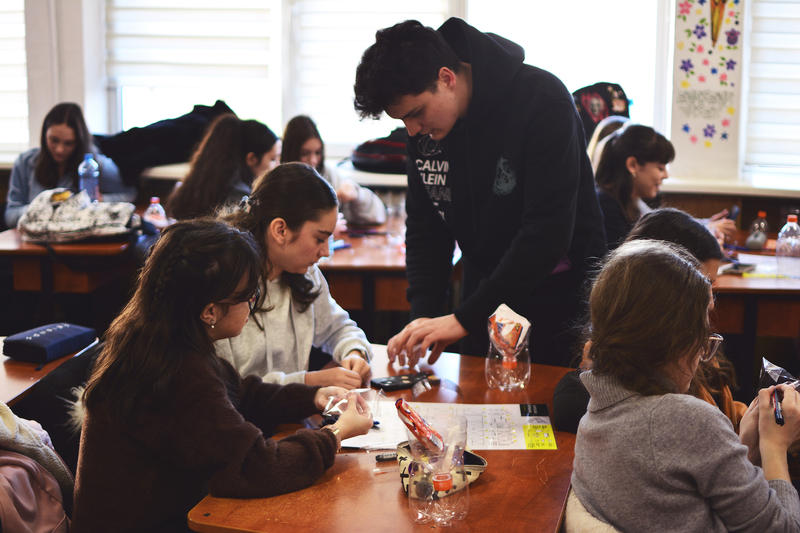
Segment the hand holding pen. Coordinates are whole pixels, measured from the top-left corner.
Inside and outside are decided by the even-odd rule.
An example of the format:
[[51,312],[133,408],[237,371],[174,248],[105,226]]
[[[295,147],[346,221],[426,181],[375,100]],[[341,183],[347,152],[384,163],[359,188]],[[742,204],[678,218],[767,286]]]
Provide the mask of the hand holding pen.
[[783,426],[785,422],[779,397],[779,389],[775,388],[772,393],[772,399],[774,414],[775,421],[778,425]]

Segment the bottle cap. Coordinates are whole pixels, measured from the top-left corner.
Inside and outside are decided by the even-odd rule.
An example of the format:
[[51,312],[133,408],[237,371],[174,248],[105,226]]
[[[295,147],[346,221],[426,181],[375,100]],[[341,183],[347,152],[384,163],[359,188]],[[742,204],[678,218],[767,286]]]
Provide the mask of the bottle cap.
[[91,153],[86,153],[84,156],[84,161],[87,161],[93,159],[93,154]]
[[787,220],[788,222],[797,223],[797,215],[795,214],[791,214],[787,216]]
[[450,473],[437,473],[432,476],[433,485],[435,490],[440,491],[449,491],[452,487],[452,477]]
[[764,211],[758,211],[758,217],[762,218],[766,218],[766,212]]
[[151,204],[160,203],[160,198],[156,196],[154,196],[150,198],[150,202]]

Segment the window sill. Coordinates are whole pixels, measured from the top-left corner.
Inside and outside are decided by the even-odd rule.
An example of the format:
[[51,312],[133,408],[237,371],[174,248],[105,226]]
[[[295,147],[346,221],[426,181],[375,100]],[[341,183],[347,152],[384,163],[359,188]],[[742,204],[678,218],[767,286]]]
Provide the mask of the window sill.
[[671,177],[664,182],[660,190],[665,193],[687,193],[702,194],[778,197],[800,197],[800,182],[795,178],[784,174],[757,172],[748,172],[736,180],[718,180],[698,178],[676,177]]

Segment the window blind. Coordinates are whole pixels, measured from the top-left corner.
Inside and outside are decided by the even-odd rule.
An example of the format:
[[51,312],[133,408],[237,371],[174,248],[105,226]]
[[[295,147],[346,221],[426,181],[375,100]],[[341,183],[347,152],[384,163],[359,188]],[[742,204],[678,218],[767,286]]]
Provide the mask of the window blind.
[[0,161],[12,161],[19,153],[27,148],[29,140],[26,61],[24,0],[4,0],[0,5],[0,77],[3,81],[0,85]]
[[156,121],[188,112],[194,104],[212,105],[216,99],[223,99],[242,118],[256,118],[279,130],[281,93],[281,0],[275,0],[106,0],[107,70],[112,88],[116,88],[120,103],[123,129]]
[[407,0],[403,2],[377,2],[373,0],[289,0],[290,10],[289,60],[286,71],[284,121],[297,114],[308,114],[315,120],[326,143],[326,152],[335,155],[347,155],[354,146],[370,138],[385,136],[403,123],[385,117],[376,122],[370,119],[360,120],[353,107],[353,88],[356,68],[365,49],[374,43],[376,31],[407,19],[415,19],[428,26],[436,28],[452,15],[459,15],[459,3],[446,0]]
[[[754,0],[751,4],[750,60],[748,78],[747,112],[745,166],[748,171],[800,171],[800,0]],[[797,177],[792,176],[795,186]]]

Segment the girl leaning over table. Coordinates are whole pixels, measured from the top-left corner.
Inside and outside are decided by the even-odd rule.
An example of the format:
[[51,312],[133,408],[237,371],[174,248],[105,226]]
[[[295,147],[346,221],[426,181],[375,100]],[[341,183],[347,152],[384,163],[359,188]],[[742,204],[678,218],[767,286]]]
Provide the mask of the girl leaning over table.
[[[734,433],[730,420],[717,408],[687,393],[700,361],[712,357],[716,343],[712,339],[708,314],[712,302],[710,283],[694,257],[680,247],[660,241],[638,240],[625,243],[610,254],[590,293],[591,338],[588,351],[594,367],[580,376],[591,396],[587,414],[581,419],[576,440],[572,485],[574,492],[567,504],[566,531],[579,531],[575,518],[581,504],[593,517],[624,531],[800,531],[800,500],[790,481],[786,453],[790,444],[800,436],[800,396],[793,388],[782,385],[761,390],[740,421],[740,437]],[[776,389],[782,397],[783,425],[777,424],[771,399]]]
[[112,160],[101,154],[94,146],[80,107],[74,103],[65,102],[57,104],[48,112],[43,121],[40,138],[40,147],[33,148],[21,154],[14,163],[10,178],[5,215],[5,222],[8,227],[15,227],[33,199],[44,190],[62,187],[78,192],[79,186],[77,170],[86,153],[92,153],[99,165],[99,187],[105,201],[134,201],[137,189],[125,185],[116,166]]
[[[234,225],[251,233],[258,244],[262,259],[261,294],[251,321],[247,323],[240,335],[216,343],[217,353],[244,374],[257,374],[267,381],[281,383],[304,383],[310,385],[337,385],[350,389],[358,387],[365,381],[370,372],[371,347],[364,333],[332,297],[325,279],[316,263],[329,254],[328,239],[334,231],[337,221],[337,197],[331,186],[309,165],[302,163],[284,163],[255,183],[250,199],[227,219]],[[308,371],[309,358],[312,346],[330,354],[338,365],[315,371]]]
[[185,531],[187,512],[207,493],[222,497],[266,497],[306,488],[332,465],[341,439],[365,433],[373,423],[365,402],[352,394],[346,411],[333,426],[320,430],[302,429],[278,442],[268,439],[278,424],[297,421],[323,409],[330,397],[347,394],[343,388],[266,384],[257,376],[241,377],[227,362],[217,357],[212,343],[239,333],[247,320],[257,291],[261,262],[257,246],[250,235],[218,221],[198,219],[167,227],[144,265],[133,298],[110,327],[105,346],[93,370],[83,398],[87,411],[83,426],[76,481],[73,531]]

